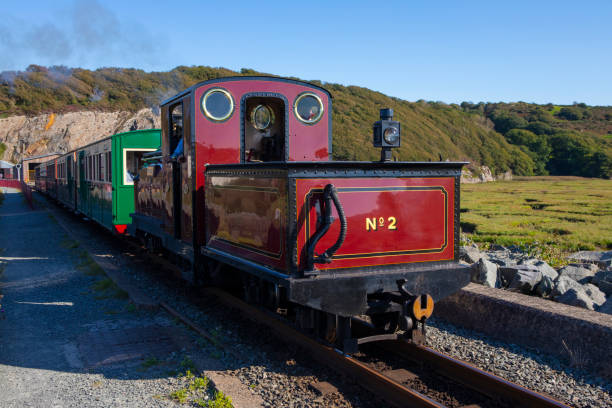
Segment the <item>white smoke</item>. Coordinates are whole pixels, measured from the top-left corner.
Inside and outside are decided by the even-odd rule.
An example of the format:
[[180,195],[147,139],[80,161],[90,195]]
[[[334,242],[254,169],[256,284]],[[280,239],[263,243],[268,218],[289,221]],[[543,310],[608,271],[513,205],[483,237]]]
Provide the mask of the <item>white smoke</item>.
[[97,0],[75,0],[66,13],[57,11],[55,15],[49,15],[50,21],[35,22],[21,19],[8,15],[3,15],[0,22],[0,70],[19,70],[33,63],[46,66],[59,65],[82,66],[141,66],[149,64],[152,68],[159,59],[159,41],[148,28],[134,21],[123,21],[117,17],[116,13]]

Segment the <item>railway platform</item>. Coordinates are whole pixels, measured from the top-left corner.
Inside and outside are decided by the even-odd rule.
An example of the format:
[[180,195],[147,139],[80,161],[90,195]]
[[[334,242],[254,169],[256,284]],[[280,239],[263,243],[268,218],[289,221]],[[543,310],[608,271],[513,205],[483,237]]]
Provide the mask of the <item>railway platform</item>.
[[3,201],[0,205],[0,291],[4,318],[0,322],[0,406],[9,407],[176,406],[169,394],[184,386],[185,378],[172,373],[183,370],[195,345],[195,337],[162,310],[137,309],[128,299],[126,293],[116,287],[82,248],[59,224],[52,213],[43,205],[32,211],[19,190],[3,188]]

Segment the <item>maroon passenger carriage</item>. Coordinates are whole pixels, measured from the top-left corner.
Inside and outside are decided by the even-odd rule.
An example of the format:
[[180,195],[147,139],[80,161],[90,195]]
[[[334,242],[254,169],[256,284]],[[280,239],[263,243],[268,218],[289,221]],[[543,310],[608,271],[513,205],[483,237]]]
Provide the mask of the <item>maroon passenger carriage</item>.
[[[421,339],[425,321],[433,312],[433,302],[448,296],[469,282],[468,269],[458,264],[460,174],[463,163],[441,162],[391,162],[390,148],[399,146],[399,123],[392,120],[392,110],[381,110],[381,120],[374,125],[374,145],[382,148],[381,162],[331,162],[332,98],[327,90],[309,83],[273,77],[230,77],[201,82],[162,103],[162,150],[148,155],[136,185],[136,210],[129,231],[154,247],[164,247],[191,264],[189,279],[199,283],[241,284],[247,299],[287,313],[301,327],[312,330],[350,351],[358,344],[376,339],[397,337],[396,327],[403,329],[406,338]],[[351,317],[363,316],[384,335],[356,340],[351,334]]]

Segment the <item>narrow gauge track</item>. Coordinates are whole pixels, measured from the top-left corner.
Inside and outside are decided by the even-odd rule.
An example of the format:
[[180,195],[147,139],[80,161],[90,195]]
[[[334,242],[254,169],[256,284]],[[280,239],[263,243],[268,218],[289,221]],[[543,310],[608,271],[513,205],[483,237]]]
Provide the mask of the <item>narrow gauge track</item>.
[[513,406],[540,408],[567,407],[566,405],[547,396],[536,392],[504,379],[496,375],[483,370],[468,363],[451,357],[428,347],[401,341],[377,343],[374,347],[387,351],[400,358],[424,364],[450,378],[472,389],[477,390],[495,400],[502,399],[511,402]]
[[[285,339],[307,350],[312,358],[340,373],[350,376],[366,389],[396,407],[444,407],[444,405],[401,383],[388,377],[368,364],[321,343],[295,329],[273,313],[251,305],[222,290],[215,288],[202,288],[202,294],[216,299],[221,304],[241,311],[246,318],[268,327]],[[533,391],[427,347],[415,345],[404,341],[385,341],[375,346],[402,359],[423,363],[447,377],[493,399],[502,399],[508,402],[508,406],[514,406],[542,408],[567,406],[549,397]],[[141,254],[146,253],[150,260],[180,276],[181,272],[176,265],[159,256],[149,254],[133,241],[124,240]],[[189,326],[206,339],[214,340],[206,331],[162,301],[161,306],[171,314]],[[230,348],[226,350],[234,355]]]
[[[370,365],[329,346],[321,343],[296,329],[274,313],[251,305],[220,289],[214,288],[201,288],[201,294],[214,298],[221,304],[240,311],[244,317],[257,323],[268,327],[285,339],[308,351],[312,358],[340,373],[351,377],[366,389],[395,407],[444,407],[446,406],[421,393],[389,377]],[[567,406],[551,398],[516,384],[457,359],[451,357],[430,348],[402,341],[383,341],[372,346],[394,355],[397,359],[426,364],[428,369],[435,370],[443,376],[463,385],[480,395],[486,395],[494,401],[499,401],[508,406],[532,407],[536,408],[563,407]],[[221,344],[195,323],[162,301],[161,307],[193,329],[203,337],[236,356],[233,350]],[[177,266],[160,256],[151,254],[135,242],[130,240],[124,240],[128,245],[153,262],[171,271],[177,277],[182,274]]]

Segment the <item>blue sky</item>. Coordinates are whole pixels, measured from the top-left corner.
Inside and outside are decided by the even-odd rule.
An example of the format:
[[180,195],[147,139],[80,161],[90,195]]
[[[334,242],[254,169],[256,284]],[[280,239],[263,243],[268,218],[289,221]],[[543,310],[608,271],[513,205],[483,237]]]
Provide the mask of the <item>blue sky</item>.
[[518,101],[566,104],[582,102],[592,105],[612,105],[612,1],[447,1],[388,1],[384,2],[336,1],[198,1],[164,2],[133,0],[66,0],[2,2],[0,26],[0,70],[22,70],[30,64],[61,65],[93,69],[106,66],[135,67],[150,71],[167,71],[179,65],[209,65],[238,70],[244,67],[275,74],[365,87],[411,101],[422,99],[457,103],[463,101]]

